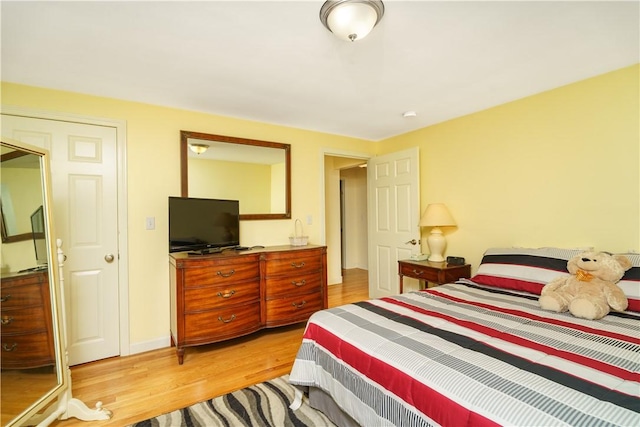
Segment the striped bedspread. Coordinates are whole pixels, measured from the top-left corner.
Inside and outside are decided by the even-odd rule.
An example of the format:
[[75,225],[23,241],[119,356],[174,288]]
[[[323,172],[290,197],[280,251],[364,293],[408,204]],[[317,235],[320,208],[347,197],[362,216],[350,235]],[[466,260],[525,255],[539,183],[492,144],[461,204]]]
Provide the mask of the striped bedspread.
[[476,426],[499,425],[530,426],[566,425],[577,426],[640,426],[640,318],[637,313],[614,313],[596,322],[541,310],[535,295],[494,289],[467,282],[332,308],[315,313],[310,319],[299,351],[290,375],[290,382],[297,385],[319,387],[332,396],[338,405],[363,426],[395,425],[400,426]]

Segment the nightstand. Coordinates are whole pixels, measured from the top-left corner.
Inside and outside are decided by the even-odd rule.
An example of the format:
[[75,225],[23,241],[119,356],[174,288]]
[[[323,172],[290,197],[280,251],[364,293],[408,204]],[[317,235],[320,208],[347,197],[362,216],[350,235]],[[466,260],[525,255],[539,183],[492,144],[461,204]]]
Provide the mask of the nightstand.
[[454,282],[461,278],[470,278],[471,274],[471,264],[457,265],[450,265],[445,262],[418,261],[407,259],[398,261],[398,265],[400,293],[403,293],[403,278],[404,276],[435,283],[439,285]]

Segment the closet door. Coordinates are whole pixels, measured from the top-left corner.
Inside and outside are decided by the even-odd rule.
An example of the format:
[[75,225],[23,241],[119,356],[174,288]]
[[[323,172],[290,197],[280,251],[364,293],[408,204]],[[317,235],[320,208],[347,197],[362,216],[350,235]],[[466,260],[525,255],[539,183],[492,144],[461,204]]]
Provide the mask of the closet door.
[[63,239],[63,249],[66,255],[64,286],[67,345],[70,366],[120,355],[118,222],[117,149],[117,133],[114,127],[93,125],[35,118],[15,116],[2,114],[2,135],[47,149],[51,155],[53,212],[56,222],[56,237]]

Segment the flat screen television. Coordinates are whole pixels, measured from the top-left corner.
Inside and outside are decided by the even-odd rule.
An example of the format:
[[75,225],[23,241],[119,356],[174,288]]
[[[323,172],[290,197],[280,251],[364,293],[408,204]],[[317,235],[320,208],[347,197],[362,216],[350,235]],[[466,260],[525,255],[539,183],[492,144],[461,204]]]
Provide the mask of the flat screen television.
[[213,250],[239,246],[239,200],[230,200],[178,197],[169,197],[169,251],[171,252],[213,249]]
[[43,206],[41,204],[31,215],[31,225],[36,261],[37,266],[46,266],[48,263],[48,251],[45,231],[44,212]]

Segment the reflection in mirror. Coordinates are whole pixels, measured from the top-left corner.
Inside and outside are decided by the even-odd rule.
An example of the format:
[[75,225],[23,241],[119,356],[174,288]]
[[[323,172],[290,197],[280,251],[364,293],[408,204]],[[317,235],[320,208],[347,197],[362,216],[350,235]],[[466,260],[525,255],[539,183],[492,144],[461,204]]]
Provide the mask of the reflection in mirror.
[[[1,160],[2,164],[2,181],[0,185],[0,215],[2,239],[2,243],[9,243],[28,240],[32,238],[29,220],[29,214],[36,208],[42,204],[42,199],[40,165],[40,159],[37,155],[23,151],[10,149],[2,146]],[[32,191],[22,191],[23,187]]]
[[62,374],[59,326],[55,316],[57,295],[50,245],[47,184],[48,169],[44,160],[45,153],[33,147],[2,142],[1,161],[2,243],[0,247],[2,266],[0,287],[1,355],[0,391],[2,404],[1,411],[1,425],[19,424],[33,411],[53,400],[55,392],[62,389],[64,382]]
[[259,219],[284,219],[291,218],[290,197],[290,144],[185,131],[181,131],[181,159],[182,197],[193,197],[235,200],[240,200],[240,220]]

